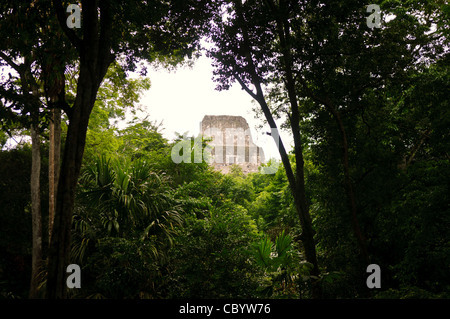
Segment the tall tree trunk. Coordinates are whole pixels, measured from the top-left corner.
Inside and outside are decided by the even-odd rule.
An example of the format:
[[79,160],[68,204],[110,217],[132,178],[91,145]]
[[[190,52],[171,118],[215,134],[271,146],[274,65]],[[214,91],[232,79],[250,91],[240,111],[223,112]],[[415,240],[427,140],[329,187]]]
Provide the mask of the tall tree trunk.
[[[306,198],[304,172],[304,164],[301,145],[301,141],[295,132],[293,137],[299,139],[295,142],[296,166],[296,174],[294,175],[288,155],[281,140],[275,141],[279,147],[279,151],[285,170],[291,192],[293,197],[296,210],[299,217],[301,228],[302,229],[301,240],[302,241],[306,259],[313,267],[311,274],[317,278],[320,274],[318,263],[314,238],[315,233],[313,227]],[[259,97],[258,101],[262,109],[271,128],[277,129],[275,122],[268,106],[263,97]],[[316,299],[322,296],[321,288],[318,281],[314,280],[312,283],[312,297]],[[279,137],[274,134],[271,135],[274,139]]]
[[48,234],[49,242],[50,244],[56,205],[56,195],[59,176],[60,166],[60,157],[61,135],[61,110],[57,108],[53,109],[51,115],[50,130],[49,141],[50,139],[49,160],[49,211]]
[[97,86],[88,80],[82,81],[85,77],[80,74],[80,79],[74,108],[80,111],[74,112],[71,116],[66,139],[57,190],[56,201],[56,207],[49,252],[49,264],[47,284],[47,298],[66,298],[66,286],[65,282],[66,268],[69,264],[70,256],[70,251],[72,216],[74,206],[76,186],[81,167],[89,118],[95,99],[95,94],[92,100],[91,90]]
[[[319,278],[320,272],[318,265],[316,249],[314,238],[315,232],[312,225],[308,203],[306,197],[304,170],[303,145],[300,127],[300,109],[297,98],[296,83],[292,72],[293,64],[291,53],[291,29],[289,21],[285,15],[275,13],[277,22],[276,26],[282,55],[281,59],[284,73],[285,85],[291,110],[291,115],[289,119],[294,141],[294,151],[296,166],[295,179],[296,185],[295,189],[290,187],[295,192],[294,199],[302,228],[302,233],[301,237],[303,244],[307,261],[314,265],[311,274]],[[320,283],[315,279],[312,283],[312,294],[313,298],[320,298],[322,294]],[[278,10],[283,13],[286,9],[283,3],[280,2]],[[276,8],[275,3],[271,2],[272,8]]]
[[31,185],[31,199],[32,207],[31,211],[32,215],[32,267],[30,289],[29,294],[29,298],[38,298],[39,274],[41,270],[42,260],[42,227],[40,197],[40,174],[41,164],[40,143],[40,139],[37,124],[33,124],[31,127],[32,151]]
[[[47,285],[47,298],[65,298],[67,293],[65,278],[66,276],[66,268],[69,264],[71,244],[71,237],[72,215],[74,207],[76,187],[81,168],[89,119],[92,110],[95,102],[97,93],[101,82],[114,59],[110,55],[108,59],[99,59],[90,57],[82,56],[80,59],[80,73],[77,88],[77,95],[69,117],[69,123],[60,171],[57,189],[56,202],[56,207],[49,251],[49,259]],[[94,50],[90,55],[97,57],[98,52]]]
[[[295,174],[295,188],[291,187],[293,194],[295,204],[302,228],[302,233],[301,238],[304,248],[307,261],[313,265],[311,275],[319,278],[320,272],[318,265],[315,241],[314,236],[315,232],[312,225],[312,221],[310,215],[309,207],[306,196],[304,169],[303,147],[302,138],[300,130],[300,117],[295,84],[292,73],[289,49],[286,45],[283,49],[283,58],[285,65],[286,81],[285,83],[291,107],[290,125],[293,134],[294,144],[294,151],[296,167]],[[313,298],[320,298],[322,293],[319,281],[315,280],[312,283],[312,294]],[[287,44],[282,39],[282,46]]]

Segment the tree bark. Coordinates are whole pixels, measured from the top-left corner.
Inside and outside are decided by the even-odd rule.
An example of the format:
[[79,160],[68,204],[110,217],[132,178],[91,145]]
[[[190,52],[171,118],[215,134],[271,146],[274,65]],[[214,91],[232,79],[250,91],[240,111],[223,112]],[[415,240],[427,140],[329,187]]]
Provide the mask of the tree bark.
[[66,286],[65,282],[66,272],[66,268],[69,264],[70,256],[71,229],[76,187],[81,167],[89,118],[95,99],[98,87],[89,76],[84,75],[81,70],[77,92],[77,96],[68,128],[57,190],[56,201],[56,206],[49,252],[49,264],[47,284],[47,298],[66,298]]
[[39,116],[40,103],[38,86],[32,74],[31,69],[32,60],[30,56],[25,56],[23,64],[19,67],[12,62],[12,66],[19,72],[21,81],[22,89],[26,98],[30,112],[31,122],[30,131],[32,143],[32,163],[30,180],[32,227],[32,267],[29,295],[29,299],[38,298],[39,274],[41,270],[42,262],[42,217],[41,212],[40,181],[41,157],[40,147]]
[[60,166],[60,157],[61,135],[61,110],[57,108],[52,110],[51,119],[49,129],[50,130],[49,139],[50,146],[49,153],[49,211],[48,232],[49,244],[51,241],[51,237],[56,206],[56,195],[59,176]]
[[37,124],[33,124],[31,127],[32,151],[31,185],[31,202],[32,206],[31,210],[32,218],[32,267],[30,288],[29,295],[30,299],[38,298],[39,274],[41,270],[42,262],[42,227],[40,197],[40,174],[41,164],[40,143],[40,139]]

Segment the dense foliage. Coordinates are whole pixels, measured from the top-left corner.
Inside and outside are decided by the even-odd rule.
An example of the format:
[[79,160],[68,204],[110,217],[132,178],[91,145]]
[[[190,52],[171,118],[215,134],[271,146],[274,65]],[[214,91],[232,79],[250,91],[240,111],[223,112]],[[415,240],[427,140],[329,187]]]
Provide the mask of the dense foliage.
[[[450,298],[450,122],[448,32],[449,6],[438,1],[418,1],[401,6],[399,1],[382,1],[383,8],[397,15],[380,30],[366,28],[362,1],[301,1],[224,1],[223,11],[214,11],[213,1],[197,12],[193,1],[187,1],[179,9],[174,2],[154,1],[161,6],[152,28],[136,31],[137,26],[123,21],[112,29],[115,35],[123,25],[137,36],[130,42],[114,42],[113,48],[125,54],[138,50],[121,64],[111,62],[89,118],[83,162],[77,184],[71,228],[70,262],[80,265],[82,273],[82,289],[68,289],[70,298],[315,298],[312,287],[319,284],[322,298]],[[286,128],[301,132],[301,140],[291,149],[276,174],[252,173],[245,175],[237,165],[226,175],[213,170],[207,163],[173,163],[170,152],[177,142],[193,143],[193,139],[181,136],[170,142],[161,133],[162,125],[135,116],[121,129],[118,125],[128,110],[136,110],[141,93],[150,87],[150,81],[145,77],[127,78],[126,67],[133,69],[139,58],[177,63],[185,53],[192,54],[198,43],[196,28],[205,28],[202,13],[214,16],[209,35],[216,46],[209,48],[219,89],[226,89],[236,80],[249,89],[261,85],[254,97]],[[30,284],[32,245],[30,178],[32,151],[28,142],[6,147],[10,135],[27,134],[27,108],[19,118],[20,97],[19,78],[2,76],[0,95],[0,260],[0,298],[27,298]],[[44,261],[40,275],[39,294],[45,296],[48,257],[48,134],[45,113],[40,123],[42,159],[41,179]],[[304,234],[289,175],[302,176],[305,204],[311,217],[319,275],[306,257]],[[368,262],[381,266],[381,289],[369,289],[366,284]],[[71,65],[65,96],[69,102],[77,97],[76,66]],[[153,53],[140,49],[147,44],[143,37],[156,34]],[[143,16],[124,6],[121,13],[143,23]],[[201,20],[201,25],[186,26],[178,12],[183,12],[194,21]],[[187,28],[186,39],[173,40],[171,31]],[[9,56],[21,53],[14,47],[1,56],[0,65],[5,66]],[[63,115],[63,136],[68,135],[69,116]],[[166,14],[170,16],[167,33],[162,32]],[[32,29],[20,31],[25,37]],[[297,9],[305,15],[292,14]],[[436,31],[429,31],[432,21]]]
[[[174,165],[170,158],[170,144],[163,138],[155,125],[152,130],[146,130],[147,145],[133,148],[134,152],[121,152],[95,157],[85,165],[81,178],[73,224],[72,262],[82,265],[83,289],[71,291],[71,298],[206,298],[309,297],[310,266],[304,259],[298,238],[301,234],[284,172],[281,168],[275,175],[255,173],[244,175],[237,166],[228,176],[213,171],[204,163]],[[387,151],[383,140],[379,137],[369,150],[363,147],[356,154],[367,159],[361,161],[360,168],[364,174],[357,189],[361,199],[361,221],[364,232],[370,241],[369,249],[374,262],[382,266],[383,289],[375,293],[365,286],[366,275],[357,258],[357,248],[342,200],[339,171],[325,165],[333,151],[320,145],[311,148],[307,163],[307,182],[317,236],[324,297],[366,297],[370,295],[384,297],[448,297],[449,281],[447,267],[449,261],[448,214],[448,159],[429,157],[435,148],[444,147],[442,140],[425,144],[429,151],[422,150],[406,172],[391,160],[397,153]],[[30,252],[29,196],[26,170],[14,170],[7,167],[21,165],[25,168],[30,166],[30,150],[26,146],[1,152],[3,182],[16,178],[15,189],[2,184],[2,215],[2,296],[25,296],[29,275],[26,265]],[[144,132],[131,128],[150,124],[144,120],[116,134],[117,145],[125,145],[125,141],[132,141]],[[381,129],[371,122],[372,135]],[[366,134],[361,134],[362,141],[354,143],[368,143]],[[24,224],[19,233],[14,231],[19,224]],[[401,138],[388,134],[389,139]],[[16,176],[21,171],[26,177]],[[360,130],[368,130],[361,125]]]

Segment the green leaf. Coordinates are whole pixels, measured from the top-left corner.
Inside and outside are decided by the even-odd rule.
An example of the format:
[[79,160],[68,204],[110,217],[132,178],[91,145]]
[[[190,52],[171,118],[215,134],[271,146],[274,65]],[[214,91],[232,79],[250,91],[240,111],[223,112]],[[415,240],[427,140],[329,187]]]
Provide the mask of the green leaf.
[[257,246],[256,253],[256,259],[259,264],[265,267],[269,267],[271,264],[271,256],[273,244],[268,236],[266,236],[261,240]]
[[289,250],[291,247],[292,238],[288,235],[286,235],[284,229],[281,234],[276,238],[275,242],[275,246],[278,257],[283,258]]

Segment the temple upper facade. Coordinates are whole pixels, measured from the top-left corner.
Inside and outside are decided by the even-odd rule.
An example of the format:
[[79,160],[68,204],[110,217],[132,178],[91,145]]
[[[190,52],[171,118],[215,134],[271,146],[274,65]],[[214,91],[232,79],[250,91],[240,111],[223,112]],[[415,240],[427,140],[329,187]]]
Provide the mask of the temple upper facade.
[[235,164],[241,167],[244,173],[258,172],[258,168],[264,161],[264,154],[263,149],[254,143],[252,137],[247,121],[241,116],[219,115],[220,116],[210,115],[205,115],[200,125],[200,131],[204,138],[211,139],[208,143],[211,157],[208,162],[217,170],[227,173],[231,170],[231,165]]

